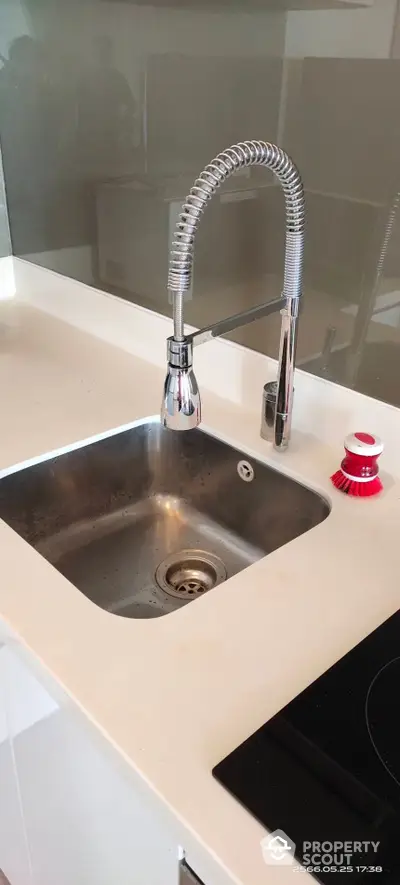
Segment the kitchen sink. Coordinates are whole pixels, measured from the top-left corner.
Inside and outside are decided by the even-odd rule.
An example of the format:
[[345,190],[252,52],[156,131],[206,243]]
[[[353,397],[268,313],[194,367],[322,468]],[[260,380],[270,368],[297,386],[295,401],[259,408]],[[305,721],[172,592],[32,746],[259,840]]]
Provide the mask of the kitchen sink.
[[0,517],[7,523],[94,603],[112,613],[131,618],[146,618],[164,615],[202,596],[214,587],[260,558],[314,527],[328,516],[329,506],[324,498],[288,477],[198,429],[178,433],[163,428],[157,419],[150,419],[129,429],[7,475],[0,480]]

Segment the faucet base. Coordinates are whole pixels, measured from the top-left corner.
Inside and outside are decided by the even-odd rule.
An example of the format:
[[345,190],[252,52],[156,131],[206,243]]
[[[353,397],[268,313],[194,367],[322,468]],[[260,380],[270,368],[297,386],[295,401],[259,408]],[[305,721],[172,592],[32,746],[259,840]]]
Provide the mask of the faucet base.
[[263,390],[260,433],[261,438],[272,443],[277,451],[284,451],[288,446],[290,435],[290,413],[282,412],[277,412],[278,388],[278,381],[273,381],[265,384]]
[[276,411],[277,395],[277,381],[273,381],[265,384],[263,390],[261,417],[261,421],[260,434],[263,439],[269,442],[274,442],[275,415]]

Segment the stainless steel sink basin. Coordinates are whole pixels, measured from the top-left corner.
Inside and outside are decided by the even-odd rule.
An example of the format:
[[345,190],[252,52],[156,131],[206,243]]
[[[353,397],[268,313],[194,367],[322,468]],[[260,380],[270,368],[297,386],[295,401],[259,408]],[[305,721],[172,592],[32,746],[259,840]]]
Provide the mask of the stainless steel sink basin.
[[93,602],[110,612],[127,617],[146,618],[166,614],[199,597],[227,578],[321,522],[329,514],[329,506],[322,497],[287,477],[199,430],[178,433],[163,428],[157,420],[150,420],[131,429],[11,474],[0,480],[0,517],[33,546]]

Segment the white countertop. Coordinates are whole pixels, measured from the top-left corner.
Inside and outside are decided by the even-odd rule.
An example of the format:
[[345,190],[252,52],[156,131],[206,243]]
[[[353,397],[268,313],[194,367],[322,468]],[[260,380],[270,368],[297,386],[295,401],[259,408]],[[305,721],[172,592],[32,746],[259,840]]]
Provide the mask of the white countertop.
[[[343,457],[340,447],[330,448],[313,436],[294,431],[292,446],[282,457],[259,438],[259,415],[203,391],[205,428],[250,454],[268,462],[324,493],[332,502],[332,512],[325,522],[246,569],[202,598],[166,617],[143,621],[118,618],[96,607],[4,523],[0,523],[2,579],[0,586],[0,617],[131,765],[176,832],[178,840],[195,856],[197,870],[208,884],[285,885],[292,881],[291,867],[266,867],[259,846],[266,831],[211,777],[211,767],[399,607],[400,592],[398,577],[398,529],[400,513],[400,480],[383,472],[385,492],[376,499],[352,499],[333,490],[328,478]],[[164,372],[160,369],[23,303],[0,304],[0,400],[2,404],[0,470],[4,473],[15,466],[158,412]],[[353,429],[376,430],[374,400],[370,400],[370,426]],[[301,881],[315,882],[305,874]]]

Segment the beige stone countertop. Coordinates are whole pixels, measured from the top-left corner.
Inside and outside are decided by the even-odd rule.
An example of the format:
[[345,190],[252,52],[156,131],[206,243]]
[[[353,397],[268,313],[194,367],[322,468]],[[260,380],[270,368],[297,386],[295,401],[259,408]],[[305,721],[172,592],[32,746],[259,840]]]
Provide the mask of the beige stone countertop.
[[[195,863],[198,874],[210,885],[234,882],[244,885],[286,885],[293,881],[291,867],[265,867],[259,845],[266,831],[210,775],[213,766],[399,607],[399,555],[400,481],[384,473],[384,494],[368,501],[349,498],[332,489],[329,480],[343,453],[295,431],[290,451],[278,456],[259,436],[259,415],[225,402],[203,390],[205,429],[324,493],[333,505],[329,517],[320,525],[246,569],[199,600],[165,617],[145,621],[115,617],[93,604],[5,524],[0,522],[0,555],[1,559],[0,616],[4,624],[122,755]],[[163,371],[31,307],[18,303],[2,307],[13,317],[4,325],[0,311],[0,399],[1,403],[0,470],[3,474],[17,466],[158,412]],[[314,882],[306,873],[301,881]]]

